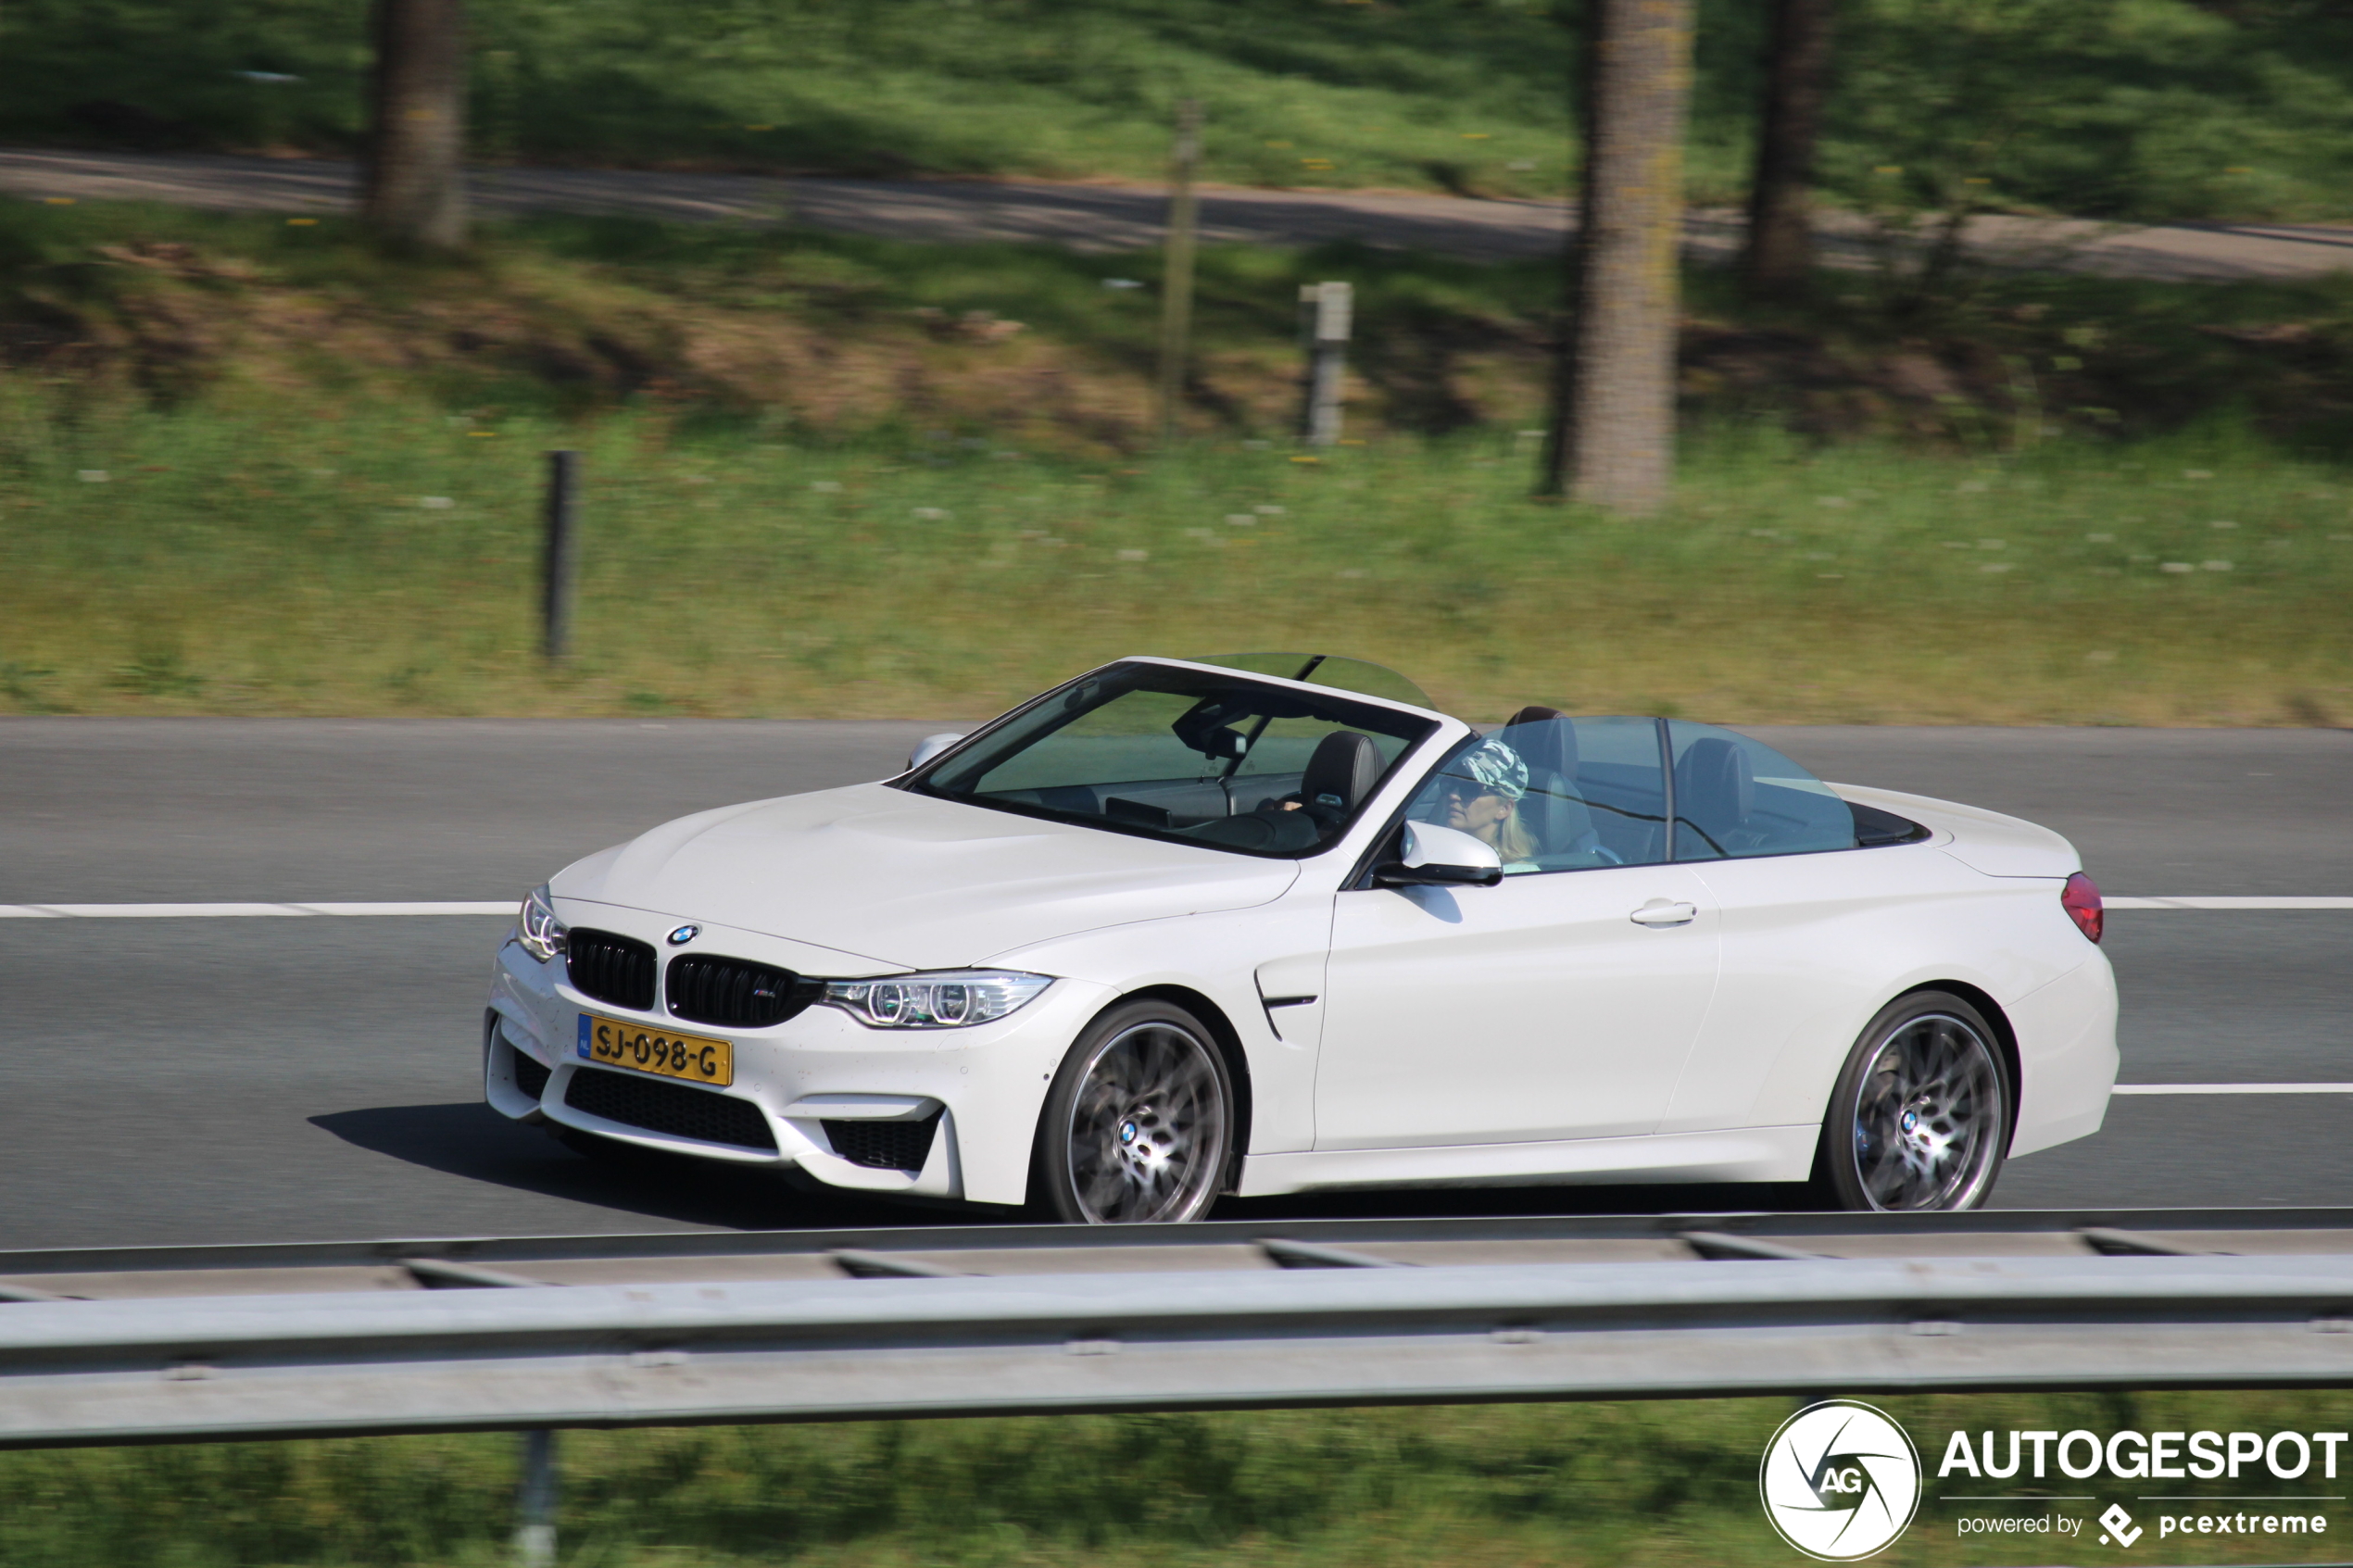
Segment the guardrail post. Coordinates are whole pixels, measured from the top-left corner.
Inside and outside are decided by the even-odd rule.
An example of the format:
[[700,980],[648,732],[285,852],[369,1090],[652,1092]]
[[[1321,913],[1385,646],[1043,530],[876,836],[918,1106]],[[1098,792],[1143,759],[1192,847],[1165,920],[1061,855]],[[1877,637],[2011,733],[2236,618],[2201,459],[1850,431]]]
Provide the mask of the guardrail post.
[[1345,282],[1327,282],[1300,286],[1302,335],[1307,357],[1301,433],[1310,445],[1332,445],[1340,440],[1342,424],[1341,380],[1344,372],[1347,343],[1352,333],[1353,285]]
[[552,1568],[556,1562],[556,1526],[558,1483],[556,1433],[547,1429],[531,1429],[522,1434],[522,1468],[518,1490],[517,1524],[513,1538],[514,1555],[518,1568]]
[[570,450],[550,451],[545,514],[546,534],[543,562],[543,652],[551,663],[567,658],[573,594],[575,516],[577,496],[578,452]]

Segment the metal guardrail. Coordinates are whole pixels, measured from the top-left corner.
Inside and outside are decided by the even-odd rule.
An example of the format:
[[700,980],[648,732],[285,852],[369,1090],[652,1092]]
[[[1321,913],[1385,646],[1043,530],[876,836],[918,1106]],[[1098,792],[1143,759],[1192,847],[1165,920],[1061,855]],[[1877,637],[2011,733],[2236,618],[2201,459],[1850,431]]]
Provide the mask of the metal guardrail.
[[0,1447],[500,1428],[1649,1396],[2169,1386],[2324,1386],[2353,1382],[2353,1258],[2122,1258],[2064,1260],[1554,1264],[1005,1278],[898,1278],[719,1286],[600,1286],[20,1304],[0,1313]]
[[[1334,1222],[1302,1224],[1081,1230],[1030,1227],[297,1247],[313,1270],[397,1269],[398,1288],[278,1288],[285,1248],[1,1255],[0,1276],[24,1294],[0,1311],[0,1447],[528,1427],[1651,1396],[2179,1386],[2328,1386],[2353,1383],[2353,1214],[2330,1211],[2095,1216],[1937,1215],[1878,1224],[1859,1215],[1659,1217],[1636,1220]],[[58,1286],[110,1276],[148,1282],[128,1299],[31,1299],[41,1277]],[[1562,1247],[1672,1247],[1676,1260],[1557,1261]],[[819,1271],[786,1278],[711,1277],[728,1257]],[[546,1288],[539,1276],[565,1261],[625,1277]],[[1911,1246],[1909,1257],[1818,1257],[1858,1241]],[[1473,1244],[1541,1261],[1443,1261],[1442,1251]],[[182,1289],[157,1294],[157,1251],[187,1273]],[[2228,1238],[2268,1255],[2228,1257],[2193,1243]]]
[[837,1274],[827,1261],[843,1252],[969,1261],[965,1273],[993,1273],[1008,1264],[1070,1273],[1154,1262],[1176,1271],[1220,1265],[1265,1267],[1259,1243],[1268,1238],[1348,1249],[1381,1248],[1410,1261],[1669,1261],[1695,1256],[1686,1238],[1698,1235],[1743,1237],[1833,1256],[2085,1256],[2098,1249],[2083,1238],[2101,1231],[2148,1236],[2201,1252],[2353,1252],[2353,1209],[1986,1210],[1964,1213],[1761,1212],[1224,1221],[1176,1226],[1075,1226],[1012,1223],[832,1230],[714,1231],[0,1250],[0,1290],[15,1285],[72,1295],[105,1280],[136,1281],[135,1295],[252,1292],[265,1277],[287,1289],[333,1288],[337,1271],[392,1271],[418,1259],[523,1273],[547,1273],[683,1280],[807,1261],[823,1278]]

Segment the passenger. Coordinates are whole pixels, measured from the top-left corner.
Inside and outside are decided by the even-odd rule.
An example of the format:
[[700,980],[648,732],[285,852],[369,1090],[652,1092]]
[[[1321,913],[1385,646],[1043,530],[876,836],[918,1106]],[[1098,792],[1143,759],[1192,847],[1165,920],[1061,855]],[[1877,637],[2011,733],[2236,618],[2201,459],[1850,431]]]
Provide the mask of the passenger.
[[1445,825],[1471,834],[1495,849],[1506,873],[1538,871],[1539,843],[1520,819],[1519,803],[1527,794],[1529,781],[1529,767],[1514,749],[1491,737],[1450,764],[1440,784]]

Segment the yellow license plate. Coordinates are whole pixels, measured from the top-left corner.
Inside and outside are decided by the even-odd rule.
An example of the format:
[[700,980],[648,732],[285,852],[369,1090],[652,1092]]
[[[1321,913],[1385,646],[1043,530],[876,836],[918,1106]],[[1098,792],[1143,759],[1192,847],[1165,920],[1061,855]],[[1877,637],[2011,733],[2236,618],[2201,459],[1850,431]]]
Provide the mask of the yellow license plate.
[[577,1055],[581,1060],[699,1083],[724,1086],[733,1084],[732,1045],[729,1041],[675,1035],[640,1025],[582,1014],[578,1022]]

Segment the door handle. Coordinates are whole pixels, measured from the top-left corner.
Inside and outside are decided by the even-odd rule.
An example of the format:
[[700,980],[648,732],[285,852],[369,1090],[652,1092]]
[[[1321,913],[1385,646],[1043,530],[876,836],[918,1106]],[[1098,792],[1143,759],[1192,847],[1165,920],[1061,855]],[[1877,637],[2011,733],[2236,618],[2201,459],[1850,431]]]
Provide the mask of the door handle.
[[1629,918],[1636,923],[1651,927],[1665,927],[1687,924],[1694,920],[1698,911],[1695,905],[1690,902],[1672,902],[1661,899],[1652,901],[1631,911]]

